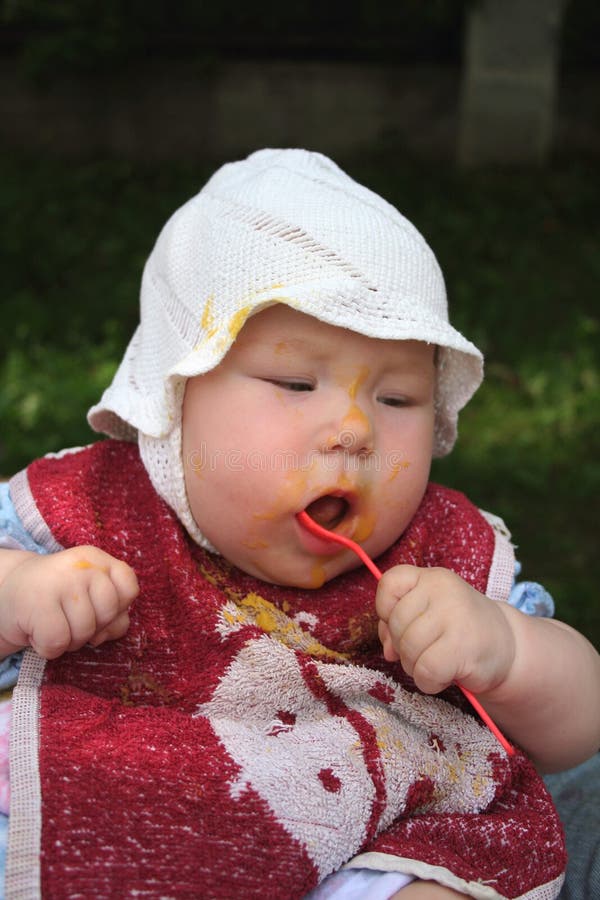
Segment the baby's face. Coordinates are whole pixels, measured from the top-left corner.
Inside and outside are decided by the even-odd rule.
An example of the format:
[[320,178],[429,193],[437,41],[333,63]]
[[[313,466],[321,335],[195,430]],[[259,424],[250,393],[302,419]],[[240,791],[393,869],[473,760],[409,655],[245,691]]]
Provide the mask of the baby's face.
[[429,477],[433,441],[435,376],[433,347],[417,341],[384,341],[325,324],[283,305],[273,306],[250,318],[222,363],[214,371],[188,380],[183,407],[183,460],[188,501],[199,528],[225,558],[248,573],[270,582],[301,587],[317,587],[333,577],[360,564],[351,551],[313,537],[296,521],[296,513],[305,509],[319,523],[359,542],[372,557],[378,556],[404,531],[420,503]]

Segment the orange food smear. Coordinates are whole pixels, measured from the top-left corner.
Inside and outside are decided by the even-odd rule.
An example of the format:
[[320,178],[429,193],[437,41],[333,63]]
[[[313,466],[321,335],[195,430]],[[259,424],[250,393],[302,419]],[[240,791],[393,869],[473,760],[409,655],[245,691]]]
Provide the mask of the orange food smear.
[[358,391],[369,376],[369,368],[366,366],[362,366],[354,380],[351,383],[348,392],[351,400],[355,402]]
[[376,517],[374,513],[368,513],[358,517],[358,520],[353,535],[353,539],[359,543],[367,539],[373,532],[376,522]]
[[326,573],[324,567],[320,563],[316,563],[313,567],[311,571],[311,575],[310,588],[318,588],[322,586],[325,582],[326,578]]
[[72,567],[76,569],[96,569],[103,572],[107,573],[109,568],[102,566],[96,565],[92,563],[85,559],[81,559],[73,563]]
[[229,321],[229,332],[232,339],[235,339],[243,326],[250,312],[251,308],[250,306],[245,306],[236,312]]
[[394,480],[398,476],[399,472],[407,470],[410,466],[410,462],[407,460],[403,461],[400,461],[393,464],[388,480],[390,482]]

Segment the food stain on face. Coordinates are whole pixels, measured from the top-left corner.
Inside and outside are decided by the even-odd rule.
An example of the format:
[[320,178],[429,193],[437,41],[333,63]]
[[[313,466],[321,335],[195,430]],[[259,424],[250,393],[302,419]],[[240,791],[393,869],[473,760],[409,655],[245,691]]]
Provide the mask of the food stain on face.
[[401,471],[405,471],[411,466],[410,461],[405,460],[395,462],[391,467],[391,470],[387,480],[390,482],[395,480],[398,475]]
[[[253,514],[253,518],[260,520],[270,520],[285,512],[291,508],[295,508],[305,494],[307,486],[307,471],[301,471],[297,469],[290,469],[286,474],[284,481],[280,486],[274,502],[268,509],[263,512],[257,512]],[[314,466],[316,461],[312,460],[308,473]]]
[[269,547],[269,543],[261,539],[255,538],[257,539],[250,539],[242,541],[243,546],[249,549],[265,549]]
[[[278,488],[275,498],[269,507],[261,511],[254,512],[251,517],[257,524],[265,521],[269,522],[283,515],[289,514],[291,510],[295,511],[300,505],[306,494],[308,475],[317,461],[313,460],[307,470],[289,469],[286,473],[285,478]],[[244,541],[244,545],[250,549],[260,550],[269,548],[269,544],[257,533],[250,528]]]
[[324,568],[321,563],[317,563],[312,567],[311,574],[310,583],[309,587],[314,589],[322,587],[326,580],[326,573]]
[[[360,484],[346,472],[342,472],[337,479],[333,492],[330,485],[324,487],[324,492],[328,491],[334,496],[347,497],[348,507],[344,513],[343,520],[349,519],[352,525],[352,532],[350,536],[356,541],[365,541],[372,533],[376,523],[376,514],[368,509],[371,505],[370,500],[372,493],[372,487],[362,479]],[[353,502],[351,498],[355,497],[360,495],[359,507],[353,510]]]
[[360,543],[368,539],[371,535],[375,527],[376,521],[376,517],[374,512],[367,512],[358,516],[352,537],[356,541]]
[[[341,422],[341,430],[342,434],[352,433],[369,432],[371,428],[371,424],[368,418],[358,405],[354,404],[348,411]],[[342,440],[342,444],[345,442]]]
[[362,366],[359,371],[356,377],[351,383],[349,389],[349,394],[350,398],[353,402],[356,401],[356,397],[359,389],[364,383],[368,377],[369,373],[369,368],[366,366]]
[[[347,387],[348,394],[350,401],[350,407],[340,423],[340,436],[335,438],[335,444],[340,443],[344,446],[349,446],[354,442],[350,440],[352,435],[356,436],[357,434],[371,431],[371,422],[364,412],[359,406],[356,401],[357,396],[360,389],[367,379],[369,375],[369,368],[363,365]],[[346,378],[339,381],[341,386],[346,386]]]

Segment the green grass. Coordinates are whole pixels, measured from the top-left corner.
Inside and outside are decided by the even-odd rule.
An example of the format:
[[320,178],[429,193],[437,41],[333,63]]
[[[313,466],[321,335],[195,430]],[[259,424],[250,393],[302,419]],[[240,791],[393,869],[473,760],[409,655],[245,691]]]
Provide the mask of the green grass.
[[[555,596],[560,617],[582,630],[600,647],[600,613],[597,598],[599,529],[600,447],[599,303],[600,265],[600,186],[591,164],[565,164],[544,170],[466,173],[375,153],[360,159],[339,160],[349,172],[397,205],[423,232],[436,251],[446,275],[454,324],[483,349],[487,358],[485,384],[461,416],[459,442],[451,456],[434,464],[434,478],[466,491],[476,503],[504,517],[513,534],[526,577],[543,582]],[[3,188],[0,205],[5,231],[1,249],[4,280],[0,310],[4,326],[0,334],[0,475],[9,475],[43,452],[88,442],[93,437],[85,422],[85,412],[109,381],[136,322],[141,269],[160,227],[173,210],[200,188],[213,167],[208,165],[149,168],[122,161],[66,162],[4,157],[0,160]]]

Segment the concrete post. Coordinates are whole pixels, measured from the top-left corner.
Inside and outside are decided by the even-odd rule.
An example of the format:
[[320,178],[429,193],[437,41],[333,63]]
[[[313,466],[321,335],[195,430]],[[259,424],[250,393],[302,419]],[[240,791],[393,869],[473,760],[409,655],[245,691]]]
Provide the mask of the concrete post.
[[553,118],[557,76],[560,27],[565,0],[483,0],[474,4],[470,13],[467,29],[457,156],[459,163],[466,166],[490,163],[542,163],[552,146]]

